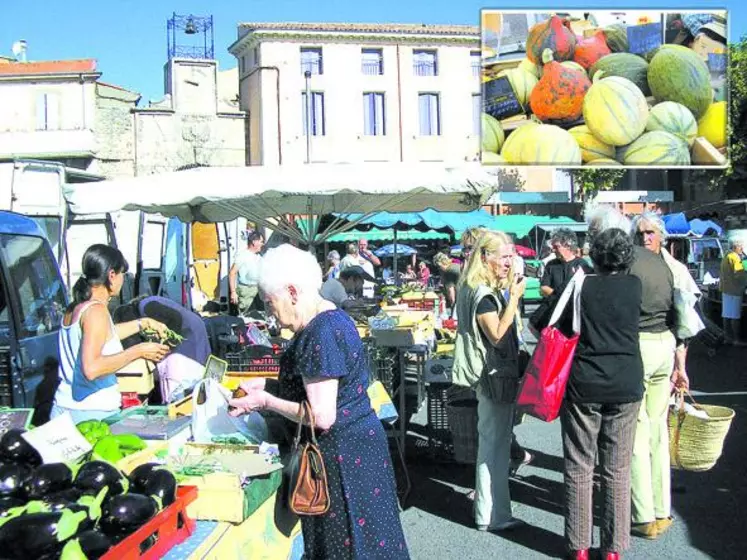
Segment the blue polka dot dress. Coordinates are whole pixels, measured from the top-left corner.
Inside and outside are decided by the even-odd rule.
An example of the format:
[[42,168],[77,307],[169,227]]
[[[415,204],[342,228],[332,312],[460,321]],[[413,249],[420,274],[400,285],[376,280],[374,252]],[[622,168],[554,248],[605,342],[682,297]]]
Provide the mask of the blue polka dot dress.
[[315,378],[339,378],[336,422],[328,431],[317,434],[327,473],[331,500],[330,510],[323,516],[301,517],[306,559],[408,559],[409,555],[399,516],[396,488],[386,434],[372,409],[367,393],[368,369],[362,343],[350,317],[339,309],[320,313],[294,337],[282,358],[279,378],[281,398],[299,402],[306,398],[303,380]]

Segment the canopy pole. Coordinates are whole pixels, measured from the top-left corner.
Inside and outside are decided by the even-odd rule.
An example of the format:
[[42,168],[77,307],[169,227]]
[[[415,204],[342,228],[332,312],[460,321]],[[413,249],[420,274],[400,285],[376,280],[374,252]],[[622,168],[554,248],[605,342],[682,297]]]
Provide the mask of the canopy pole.
[[393,273],[395,280],[395,285],[398,286],[400,285],[400,280],[397,271],[398,267],[397,266],[397,260],[398,239],[396,226],[393,231],[394,242],[393,261]]

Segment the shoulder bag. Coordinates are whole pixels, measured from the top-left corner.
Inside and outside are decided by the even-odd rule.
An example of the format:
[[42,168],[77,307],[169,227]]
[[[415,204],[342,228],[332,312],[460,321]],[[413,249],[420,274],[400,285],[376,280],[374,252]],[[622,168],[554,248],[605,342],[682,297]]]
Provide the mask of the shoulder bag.
[[[283,482],[287,503],[292,512],[301,516],[316,516],[325,514],[330,506],[327,476],[323,458],[317,442],[313,415],[308,401],[303,401],[301,405],[302,411],[288,462],[283,473]],[[301,442],[304,419],[308,419],[310,430],[310,441]]]

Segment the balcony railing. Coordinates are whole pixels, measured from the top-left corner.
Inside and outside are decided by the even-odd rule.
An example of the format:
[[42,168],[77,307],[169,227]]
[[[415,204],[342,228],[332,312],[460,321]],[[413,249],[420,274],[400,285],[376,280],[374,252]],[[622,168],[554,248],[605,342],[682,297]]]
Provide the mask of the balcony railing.
[[437,66],[435,62],[414,62],[414,74],[417,76],[437,76]]
[[381,61],[362,61],[362,73],[365,75],[383,75],[383,66]]

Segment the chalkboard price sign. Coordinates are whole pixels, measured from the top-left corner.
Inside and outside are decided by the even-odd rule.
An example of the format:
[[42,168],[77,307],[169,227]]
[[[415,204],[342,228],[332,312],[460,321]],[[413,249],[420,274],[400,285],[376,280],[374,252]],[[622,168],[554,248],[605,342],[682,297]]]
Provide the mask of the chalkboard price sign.
[[627,27],[627,34],[630,53],[642,55],[647,53],[661,46],[662,42],[662,36],[663,32],[661,22],[653,23]]
[[724,53],[708,53],[708,65],[710,72],[716,74],[720,74],[725,73],[727,65],[727,55]]
[[13,429],[27,429],[31,421],[33,413],[33,409],[0,409],[0,437],[10,430]]
[[491,80],[483,85],[483,103],[484,111],[499,120],[505,119],[510,117],[524,113],[521,103],[517,99],[510,82],[506,76],[502,76]]

